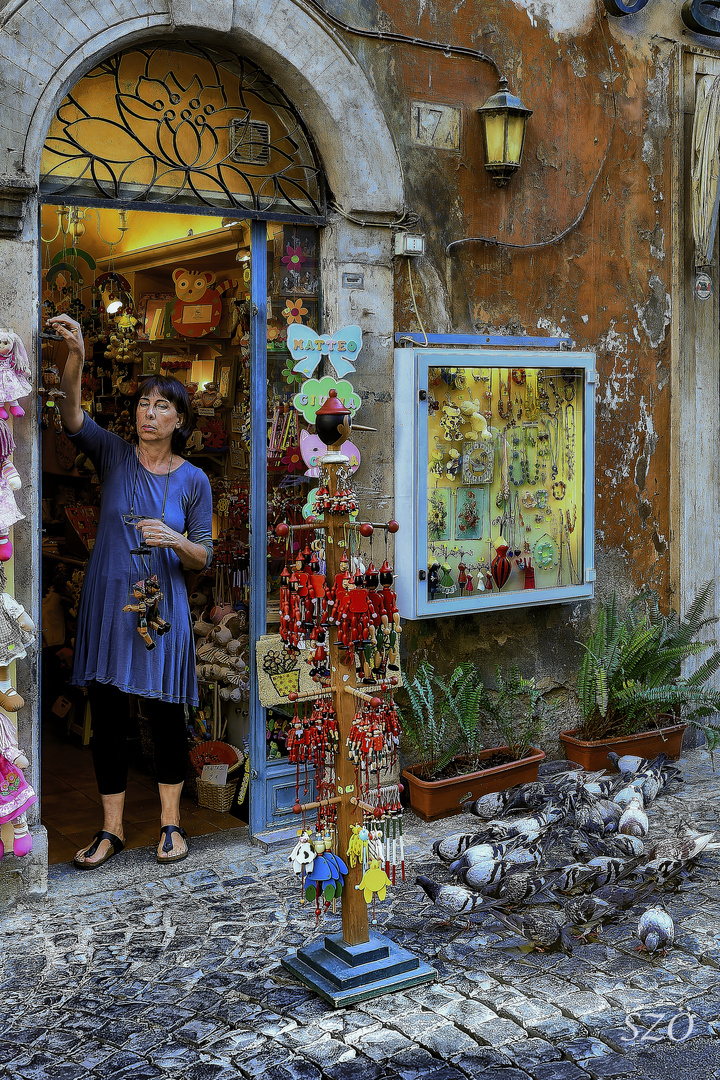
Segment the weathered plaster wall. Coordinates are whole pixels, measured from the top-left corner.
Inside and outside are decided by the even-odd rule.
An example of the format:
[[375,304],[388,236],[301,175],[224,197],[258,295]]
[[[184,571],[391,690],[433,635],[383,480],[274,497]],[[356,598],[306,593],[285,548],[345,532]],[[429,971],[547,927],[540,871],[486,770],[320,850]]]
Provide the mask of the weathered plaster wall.
[[[626,597],[642,586],[656,587],[665,606],[672,604],[670,569],[670,465],[671,175],[674,99],[673,62],[678,46],[667,36],[681,37],[679,14],[668,1],[628,21],[611,20],[594,0],[568,3],[503,0],[448,5],[430,0],[411,6],[381,0],[379,20],[362,24],[489,52],[509,78],[511,88],[532,110],[522,169],[503,190],[485,173],[477,109],[498,87],[491,65],[405,45],[353,40],[353,47],[372,74],[400,151],[409,208],[420,214],[428,255],[412,263],[418,303],[426,331],[570,336],[578,349],[596,350],[600,379],[597,397],[597,594],[605,597],[615,588]],[[573,686],[579,655],[578,641],[588,620],[589,604],[457,619],[441,619],[406,625],[404,645],[413,662],[426,655],[445,667],[472,655],[490,675],[496,663],[517,662],[552,688]],[[461,106],[462,134],[459,152],[418,147],[410,136],[410,103],[416,100]],[[419,330],[408,287],[407,264],[396,259],[396,328]],[[446,244],[467,236],[496,238],[519,249],[471,241],[445,255]],[[521,248],[560,235],[582,214],[582,220],[554,245],[526,250]]]

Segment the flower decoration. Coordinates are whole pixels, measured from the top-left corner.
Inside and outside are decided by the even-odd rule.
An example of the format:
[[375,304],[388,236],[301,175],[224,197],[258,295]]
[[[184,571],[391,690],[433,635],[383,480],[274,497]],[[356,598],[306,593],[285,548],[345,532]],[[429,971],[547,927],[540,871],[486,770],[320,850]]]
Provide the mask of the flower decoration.
[[301,323],[303,316],[308,314],[307,310],[304,306],[301,299],[289,300],[288,298],[287,305],[282,313],[288,324]]
[[284,465],[288,472],[298,472],[304,470],[304,464],[299,446],[289,446],[281,460],[281,464]]
[[277,339],[280,333],[279,328],[275,325],[271,325],[269,324],[267,328],[267,341],[273,341]]
[[293,362],[291,358],[282,371],[282,377],[288,384],[292,385],[295,383],[301,383],[304,377],[301,372],[295,372],[292,366]]
[[300,245],[294,247],[289,243],[286,248],[287,253],[280,261],[290,269],[299,271],[302,265],[306,260],[306,256],[302,253]]

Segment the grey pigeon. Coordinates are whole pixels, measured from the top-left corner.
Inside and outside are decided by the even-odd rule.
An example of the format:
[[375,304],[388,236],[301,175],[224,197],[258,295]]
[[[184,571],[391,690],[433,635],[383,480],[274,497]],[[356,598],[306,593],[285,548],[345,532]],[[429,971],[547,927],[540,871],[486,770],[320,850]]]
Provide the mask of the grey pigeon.
[[432,846],[433,853],[438,856],[441,860],[449,863],[455,860],[468,848],[481,841],[478,833],[457,832],[435,841]]
[[557,948],[569,953],[572,947],[572,938],[566,925],[561,925],[548,911],[530,912],[519,915],[495,911],[495,915],[505,927],[517,935],[521,936],[535,948],[541,951]]
[[499,880],[510,872],[511,864],[503,860],[488,860],[473,865],[463,872],[462,876],[463,880],[468,887],[476,891],[484,890],[488,886]]
[[673,943],[675,934],[674,924],[671,916],[663,907],[658,906],[645,910],[639,919],[637,932],[644,949],[652,954],[660,949],[664,949]]
[[532,899],[536,902],[543,898],[550,900],[554,899],[552,894],[546,892],[553,884],[551,876],[528,872],[518,872],[505,875],[495,884],[490,886],[485,890],[486,894],[507,904],[516,905],[522,904]]
[[493,908],[496,904],[460,886],[445,884],[439,884],[422,875],[418,875],[415,881],[438,908],[450,918],[459,916],[468,918]]

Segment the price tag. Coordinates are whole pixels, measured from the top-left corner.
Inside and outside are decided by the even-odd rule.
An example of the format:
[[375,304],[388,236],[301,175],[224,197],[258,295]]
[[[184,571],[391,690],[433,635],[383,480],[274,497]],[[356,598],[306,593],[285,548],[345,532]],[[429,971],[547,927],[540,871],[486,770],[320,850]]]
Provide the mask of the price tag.
[[228,764],[207,764],[202,767],[201,780],[210,784],[217,786],[224,786],[227,782]]

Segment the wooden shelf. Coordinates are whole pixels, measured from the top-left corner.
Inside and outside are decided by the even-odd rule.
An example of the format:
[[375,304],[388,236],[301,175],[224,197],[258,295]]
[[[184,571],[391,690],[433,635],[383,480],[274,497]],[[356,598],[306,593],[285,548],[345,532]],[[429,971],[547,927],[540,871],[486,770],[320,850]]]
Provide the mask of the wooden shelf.
[[[186,237],[142,248],[120,255],[98,259],[98,266],[105,270],[112,269],[123,274],[133,272],[144,273],[153,270],[170,272],[178,266],[199,260],[206,261],[220,255],[233,255],[239,250],[249,250],[249,223],[241,222],[192,237]],[[242,279],[242,265],[237,263],[237,276]]]

